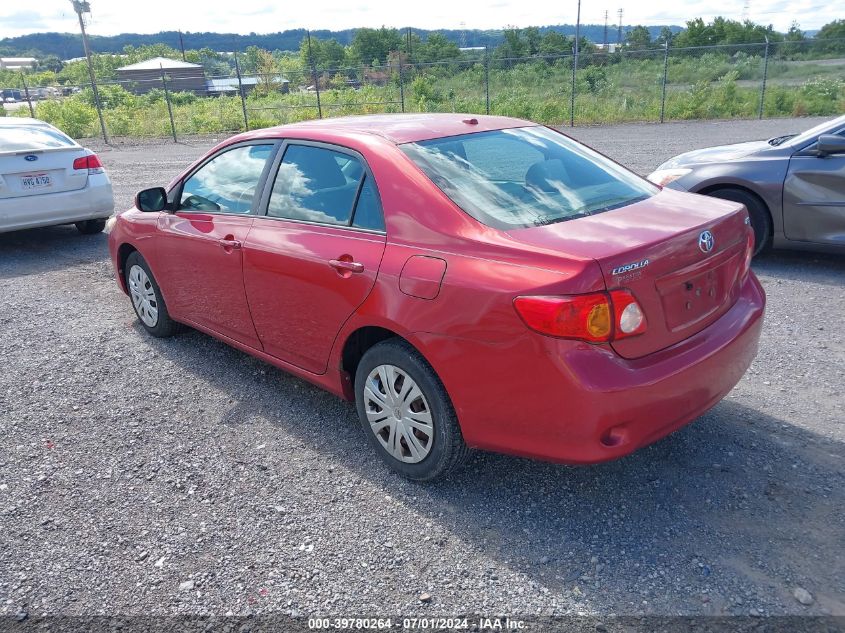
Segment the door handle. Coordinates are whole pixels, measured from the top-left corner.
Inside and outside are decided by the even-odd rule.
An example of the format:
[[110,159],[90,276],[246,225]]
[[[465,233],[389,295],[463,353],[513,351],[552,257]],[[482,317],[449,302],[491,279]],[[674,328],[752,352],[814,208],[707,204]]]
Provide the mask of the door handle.
[[341,273],[347,272],[352,273],[364,273],[364,265],[358,262],[339,259],[333,259],[329,261],[329,265]]
[[225,249],[241,249],[242,245],[241,241],[233,239],[222,239],[218,240],[219,244]]

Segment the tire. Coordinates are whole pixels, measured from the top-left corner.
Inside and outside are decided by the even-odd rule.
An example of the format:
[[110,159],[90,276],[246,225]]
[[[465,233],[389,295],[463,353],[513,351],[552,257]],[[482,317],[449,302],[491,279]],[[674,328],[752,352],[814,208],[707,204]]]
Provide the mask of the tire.
[[[365,353],[357,368],[355,378],[356,407],[364,433],[383,461],[396,472],[411,480],[425,482],[445,477],[466,460],[469,450],[463,439],[456,414],[446,391],[437,375],[420,353],[406,342],[398,339],[389,339],[374,346]],[[390,396],[384,386],[386,377],[387,382],[394,381]],[[379,424],[386,425],[379,432],[375,430]]]
[[99,233],[105,229],[106,223],[106,219],[94,219],[92,220],[88,220],[75,223],[75,226],[80,233],[84,235],[91,235]]
[[748,211],[755,237],[755,244],[754,255],[757,256],[770,248],[772,233],[772,220],[768,209],[761,199],[749,192],[740,189],[730,188],[722,188],[706,192],[709,196],[741,203],[745,205]]
[[183,327],[170,318],[167,308],[160,289],[145,259],[135,250],[128,257],[124,267],[125,281],[133,308],[141,324],[148,333],[157,338],[163,338],[171,336],[179,332]]

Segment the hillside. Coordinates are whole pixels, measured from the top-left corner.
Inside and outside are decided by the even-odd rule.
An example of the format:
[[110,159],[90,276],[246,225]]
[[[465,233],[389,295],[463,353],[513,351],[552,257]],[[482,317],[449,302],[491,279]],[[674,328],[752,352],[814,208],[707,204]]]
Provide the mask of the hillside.
[[[247,35],[207,32],[182,32],[185,49],[209,48],[215,51],[243,51],[250,45],[269,50],[297,50],[306,32],[303,28],[264,34],[251,33]],[[12,56],[35,55],[54,55],[63,60],[83,56],[83,51],[80,34],[71,33],[34,33],[22,36],[0,39],[0,54]],[[180,44],[178,31],[167,31],[154,34],[127,33],[111,36],[90,35],[92,50],[102,53],[120,53],[126,45],[138,46],[162,43],[178,49]],[[438,32],[460,46],[498,46],[503,40],[502,30],[452,29],[434,31],[412,28],[413,32],[425,39],[429,33]],[[344,45],[350,44],[356,29],[347,29],[339,31],[313,30],[311,35],[321,39],[333,38]],[[604,25],[581,25],[581,34],[594,42],[602,43],[604,35]],[[575,35],[575,24],[540,26],[540,33],[553,29],[565,35]],[[608,28],[608,40],[615,43],[618,30],[611,24]],[[648,26],[652,37],[656,37],[664,26]],[[681,31],[681,26],[670,26],[674,32]],[[623,26],[623,35],[629,30],[634,26]]]

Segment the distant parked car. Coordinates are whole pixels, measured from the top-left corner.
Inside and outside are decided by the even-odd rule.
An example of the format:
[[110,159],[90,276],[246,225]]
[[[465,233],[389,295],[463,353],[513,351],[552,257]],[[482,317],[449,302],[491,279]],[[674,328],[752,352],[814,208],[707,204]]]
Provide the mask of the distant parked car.
[[770,246],[777,248],[845,252],[845,115],[801,133],[776,137],[769,140],[743,143],[697,150],[679,155],[662,164],[648,178],[656,183],[670,188],[702,194],[743,203],[748,210],[755,236],[755,254]]
[[104,230],[106,219],[113,213],[114,205],[112,186],[97,155],[81,146],[52,125],[32,118],[0,117],[0,232],[71,223],[83,234],[92,234]]
[[338,118],[259,130],[235,136],[213,149],[167,186],[140,191],[134,208],[118,215],[108,240],[118,283],[130,298],[141,325],[152,336],[169,336],[184,323],[357,403],[358,417],[375,451],[395,470],[412,479],[428,480],[445,474],[463,460],[469,447],[572,463],[591,463],[617,458],[659,439],[704,413],[731,391],[756,354],[766,297],[749,266],[753,237],[742,205],[664,190],[555,130],[513,118],[451,114]]

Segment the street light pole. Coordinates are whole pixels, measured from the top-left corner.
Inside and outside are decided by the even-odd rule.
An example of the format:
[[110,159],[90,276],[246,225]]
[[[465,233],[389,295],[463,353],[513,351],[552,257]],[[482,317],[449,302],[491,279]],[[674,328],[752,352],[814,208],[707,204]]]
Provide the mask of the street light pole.
[[90,3],[86,0],[71,0],[75,12],[77,13],[82,36],[84,51],[86,56],[92,90],[104,141],[107,145],[109,141],[104,120],[93,68],[89,43],[83,19],[83,13],[90,13]]

